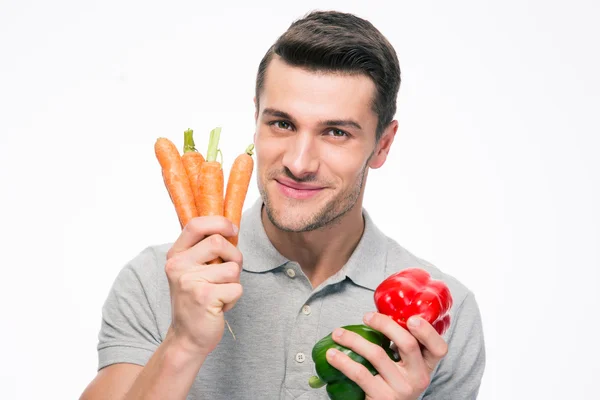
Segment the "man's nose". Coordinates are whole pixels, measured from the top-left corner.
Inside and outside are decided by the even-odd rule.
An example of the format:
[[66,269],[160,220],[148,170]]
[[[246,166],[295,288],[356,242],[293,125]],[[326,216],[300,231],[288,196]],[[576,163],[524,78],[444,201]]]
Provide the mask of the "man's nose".
[[310,132],[298,132],[290,141],[289,146],[284,155],[283,160],[283,164],[292,174],[298,178],[302,178],[316,173],[319,167],[319,162],[317,144],[317,140]]

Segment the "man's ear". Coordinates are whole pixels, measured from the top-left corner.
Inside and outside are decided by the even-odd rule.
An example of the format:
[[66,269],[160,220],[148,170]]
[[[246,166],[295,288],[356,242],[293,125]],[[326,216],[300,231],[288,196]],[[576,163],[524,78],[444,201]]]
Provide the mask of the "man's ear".
[[255,107],[255,116],[254,114],[255,120],[255,131],[253,137],[253,143],[256,143],[256,134],[257,128],[256,128],[258,116],[258,106],[256,96],[255,97],[254,95],[253,100]]
[[385,162],[398,129],[398,120],[393,120],[382,133],[382,135],[369,162],[369,167],[373,169],[380,168]]
[[258,113],[258,106],[256,96],[255,97],[254,95],[253,100],[255,107],[255,124],[257,123]]

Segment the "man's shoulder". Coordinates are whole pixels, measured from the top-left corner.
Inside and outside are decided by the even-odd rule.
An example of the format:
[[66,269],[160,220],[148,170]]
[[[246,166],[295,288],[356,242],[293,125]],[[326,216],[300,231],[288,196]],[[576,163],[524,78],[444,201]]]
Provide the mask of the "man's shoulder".
[[173,243],[160,243],[158,244],[150,245],[142,249],[130,259],[122,269],[121,274],[133,274],[142,284],[150,282],[151,283],[156,283],[157,279],[164,276],[164,270],[166,262],[166,256]]
[[387,277],[404,269],[413,267],[420,268],[428,272],[432,278],[443,281],[448,287],[452,295],[454,301],[454,305],[460,305],[472,292],[469,288],[458,279],[443,269],[432,263],[424,259],[419,257],[408,250],[391,237],[386,236],[387,244],[387,257],[384,276]]

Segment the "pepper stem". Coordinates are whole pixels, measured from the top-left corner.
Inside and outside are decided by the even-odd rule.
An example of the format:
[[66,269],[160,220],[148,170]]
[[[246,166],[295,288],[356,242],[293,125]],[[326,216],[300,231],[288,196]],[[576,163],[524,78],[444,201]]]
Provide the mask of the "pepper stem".
[[326,385],[326,382],[322,381],[318,376],[313,376],[309,378],[309,386],[312,388],[318,388],[322,387]]
[[216,161],[219,151],[218,144],[220,138],[221,128],[217,127],[211,131],[210,135],[208,148],[206,160],[208,162],[212,162]]
[[193,130],[191,129],[187,129],[184,133],[184,150],[183,148],[184,153],[189,152],[197,152],[197,150],[195,147],[195,145],[193,137]]
[[245,153],[251,156],[253,155],[254,145],[255,144],[250,144],[252,145],[249,145],[245,151]]

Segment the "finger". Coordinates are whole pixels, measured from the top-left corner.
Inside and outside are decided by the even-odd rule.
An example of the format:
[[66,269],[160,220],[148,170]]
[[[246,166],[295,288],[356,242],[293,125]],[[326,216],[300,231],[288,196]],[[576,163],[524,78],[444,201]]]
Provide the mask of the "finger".
[[214,293],[217,298],[223,305],[223,312],[229,311],[237,302],[243,293],[243,288],[241,284],[237,283],[228,283],[224,284],[215,285]]
[[374,398],[381,398],[388,397],[392,389],[378,376],[373,376],[371,372],[363,365],[353,360],[347,355],[342,352],[332,348],[327,351],[326,356],[327,360],[332,366],[340,371],[349,379],[354,382],[365,392],[366,396]]
[[403,328],[388,316],[380,313],[366,313],[364,322],[371,327],[381,332],[391,340],[396,346],[402,365],[418,368],[423,366],[423,358],[418,340],[408,331]]
[[229,220],[222,216],[205,216],[194,218],[183,228],[179,236],[167,254],[167,258],[169,258],[188,249],[208,236],[215,234],[219,234],[225,237],[235,236],[238,232],[236,227]]
[[433,326],[423,319],[414,315],[408,320],[407,325],[411,333],[424,347],[422,351],[424,361],[430,373],[433,371],[439,362],[447,353],[448,349],[448,345],[441,335],[437,332]]
[[398,366],[390,357],[382,347],[367,340],[356,333],[342,328],[337,328],[332,333],[332,337],[335,342],[343,346],[348,348],[363,357],[371,363],[375,369],[382,377],[382,378],[392,386],[400,385],[405,379]]
[[185,273],[180,278],[185,290],[187,285],[192,285],[196,282],[206,282],[215,284],[232,283],[239,283],[239,278],[241,270],[239,264],[232,262],[227,262],[222,264],[203,266]]
[[[225,262],[234,262],[241,266],[243,259],[242,255],[239,249],[220,234],[215,234],[207,237],[200,242],[196,244],[189,249],[185,253],[181,253],[192,262],[196,264],[207,264],[217,258],[221,258]],[[222,264],[214,264],[218,266]]]
[[217,316],[231,308],[241,296],[243,291],[241,284],[237,283],[212,284],[205,281],[196,281],[191,288],[192,295],[196,303],[201,306],[210,313]]

